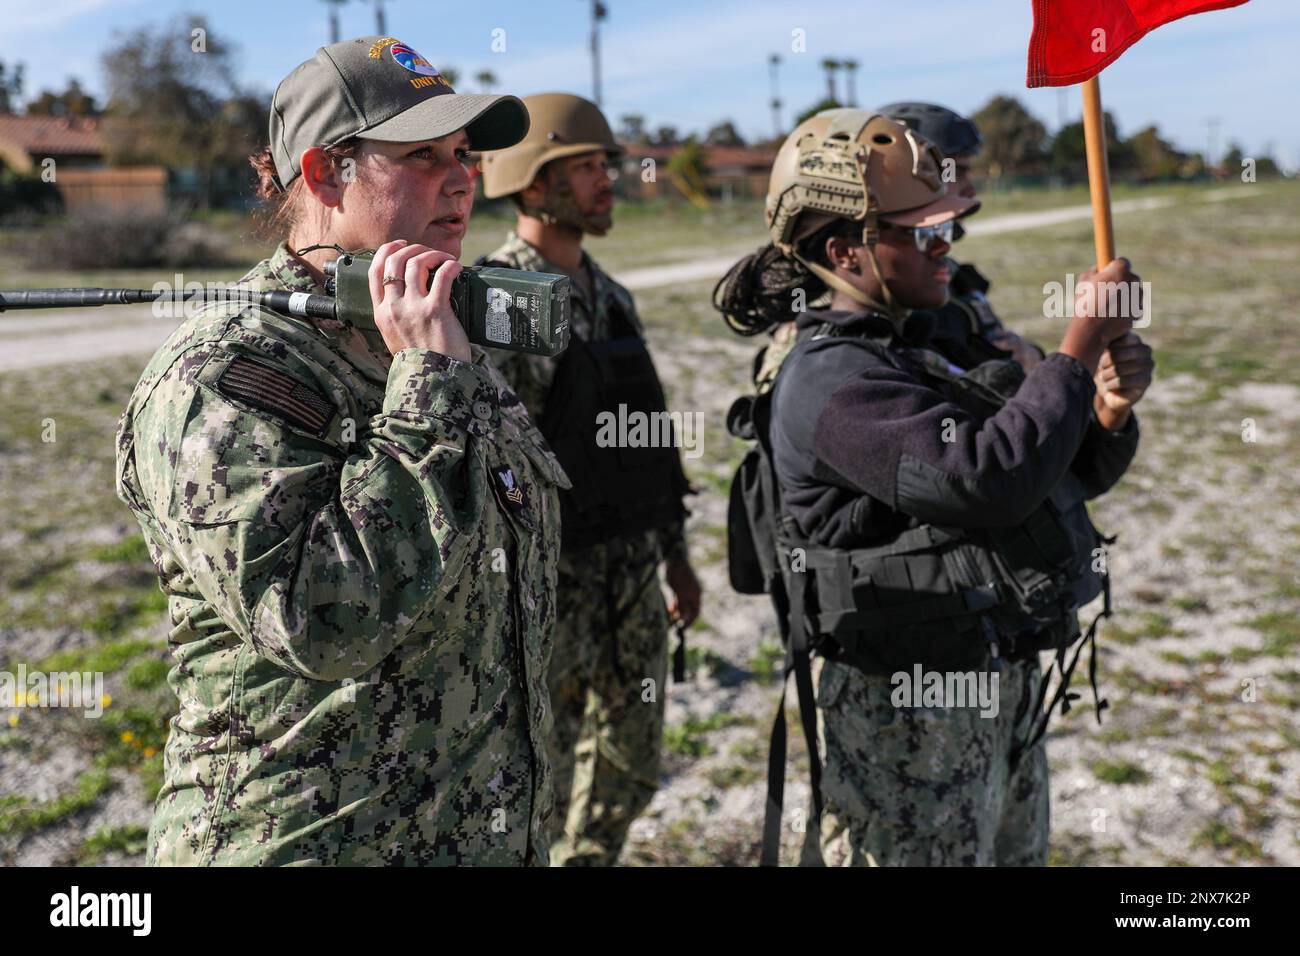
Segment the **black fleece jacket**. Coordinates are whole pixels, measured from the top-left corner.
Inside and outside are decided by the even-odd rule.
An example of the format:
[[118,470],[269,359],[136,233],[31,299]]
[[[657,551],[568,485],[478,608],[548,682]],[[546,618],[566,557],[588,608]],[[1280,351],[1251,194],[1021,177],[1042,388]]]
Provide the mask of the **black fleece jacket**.
[[[799,316],[799,329],[828,323],[845,334],[802,340],[785,360],[773,392],[771,438],[783,505],[812,545],[842,548],[877,544],[921,523],[970,528],[1010,526],[1020,523],[1050,495],[1067,510],[1108,490],[1123,474],[1137,450],[1138,428],[1135,416],[1120,432],[1109,432],[1098,423],[1091,409],[1095,388],[1088,371],[1073,357],[1054,352],[1036,367],[998,412],[971,400],[956,387],[923,374],[905,350],[929,344],[924,331],[902,342],[886,316],[869,312],[812,311]],[[855,341],[865,336],[903,356],[903,371]]]

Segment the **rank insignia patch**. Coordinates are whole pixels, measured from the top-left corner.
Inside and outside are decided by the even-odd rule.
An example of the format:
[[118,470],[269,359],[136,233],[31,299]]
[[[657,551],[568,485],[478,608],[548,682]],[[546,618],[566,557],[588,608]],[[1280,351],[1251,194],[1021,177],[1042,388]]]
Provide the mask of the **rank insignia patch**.
[[517,482],[512,470],[509,466],[494,469],[494,471],[499,485],[506,498],[516,506],[521,506],[523,501],[523,493]]

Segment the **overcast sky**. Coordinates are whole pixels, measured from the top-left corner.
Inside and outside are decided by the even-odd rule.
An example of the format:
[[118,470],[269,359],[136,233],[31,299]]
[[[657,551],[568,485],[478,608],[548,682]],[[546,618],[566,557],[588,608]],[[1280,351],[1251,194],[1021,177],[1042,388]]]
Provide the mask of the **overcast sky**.
[[[780,86],[787,120],[825,93],[822,58],[856,58],[858,103],[866,107],[905,98],[930,100],[971,112],[997,93],[1018,96],[1050,129],[1079,116],[1079,90],[1026,90],[1024,82],[1031,0],[812,0],[778,3],[761,0],[604,0],[610,14],[602,28],[604,107],[614,123],[627,112],[644,115],[649,128],[672,124],[685,131],[701,131],[723,119],[732,119],[745,137],[772,134],[767,56],[781,53]],[[1295,113],[1300,90],[1300,4],[1293,0],[1251,0],[1246,6],[1196,16],[1167,25],[1142,40],[1102,74],[1103,100],[1126,135],[1153,122],[1182,149],[1205,150],[1210,118],[1219,120],[1218,153],[1236,139],[1249,155],[1268,147],[1289,167],[1300,165],[1300,126]],[[29,98],[44,88],[60,89],[74,76],[96,93],[105,87],[99,58],[116,34],[159,24],[186,12],[204,13],[214,33],[235,40],[244,84],[269,93],[288,71],[328,40],[327,10],[321,0],[202,0],[0,0],[0,61],[25,63]],[[505,2],[414,0],[385,0],[388,30],[436,64],[458,69],[460,91],[477,91],[474,73],[490,69],[499,79],[498,91],[520,94],[563,89],[591,96],[588,0],[509,0]],[[351,0],[340,11],[343,37],[374,34],[375,16],[371,0]],[[790,52],[794,29],[805,31],[807,52]],[[504,30],[505,52],[492,52],[493,30]]]

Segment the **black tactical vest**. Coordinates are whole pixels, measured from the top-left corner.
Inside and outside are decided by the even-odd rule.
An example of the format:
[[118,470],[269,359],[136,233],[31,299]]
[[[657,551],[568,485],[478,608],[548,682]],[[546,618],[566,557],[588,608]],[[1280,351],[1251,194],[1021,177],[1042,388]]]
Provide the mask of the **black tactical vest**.
[[[1094,571],[1095,551],[1104,540],[1088,520],[1081,487],[1069,475],[1025,522],[1012,528],[958,529],[926,524],[906,531],[880,546],[846,549],[816,547],[801,539],[792,522],[782,515],[767,434],[770,394],[738,398],[727,418],[732,435],[758,441],[742,463],[733,482],[729,513],[729,569],[733,586],[743,593],[769,593],[778,575],[795,608],[801,607],[810,645],[826,656],[848,662],[870,673],[892,673],[920,663],[927,669],[967,669],[978,666],[990,649],[994,655],[1064,648],[1079,637],[1076,610],[1102,592],[1105,574]],[[894,366],[954,384],[961,404],[995,412],[1019,383],[1005,390],[1011,363],[993,363],[960,377],[945,375],[928,363],[909,361],[872,340],[845,336],[845,347],[865,347]]]
[[[610,310],[611,339],[589,343],[574,333],[559,364],[539,426],[572,482],[572,489],[560,491],[563,547],[584,547],[614,537],[666,526],[686,516],[681,497],[690,491],[675,444],[677,435],[668,419],[664,393],[646,345],[617,304]],[[641,433],[622,434],[618,425],[642,422]],[[639,441],[636,448],[623,441],[626,436]],[[597,442],[602,437],[616,441]]]

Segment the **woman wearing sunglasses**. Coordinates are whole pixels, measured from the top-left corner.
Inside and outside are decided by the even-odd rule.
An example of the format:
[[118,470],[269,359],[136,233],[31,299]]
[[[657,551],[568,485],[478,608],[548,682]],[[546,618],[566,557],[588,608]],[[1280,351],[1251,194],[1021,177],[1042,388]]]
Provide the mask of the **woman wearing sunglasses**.
[[[948,254],[956,221],[979,206],[942,183],[940,155],[920,134],[882,115],[841,109],[812,120],[789,137],[774,163],[766,210],[772,244],[735,266],[714,297],[733,328],[753,334],[794,318],[797,342],[750,418],[776,477],[776,501],[745,511],[754,530],[765,512],[775,512],[776,562],[791,610],[785,624],[797,649],[803,636],[817,655],[818,750],[825,767],[815,797],[822,859],[836,865],[1042,865],[1047,858],[1048,791],[1038,652],[1081,647],[1077,610],[1105,588],[1101,542],[1083,503],[1111,488],[1137,451],[1137,427],[1130,411],[1150,380],[1150,365],[1128,370],[1101,418],[1093,378],[1106,346],[1131,329],[1130,315],[1097,315],[1097,282],[1136,282],[1125,259],[1083,274],[1077,307],[1058,348],[1027,374],[1009,358],[966,369],[933,348],[933,314],[949,297]],[[769,444],[762,442],[763,403],[770,400]],[[798,304],[828,299],[828,308],[798,311]]]

